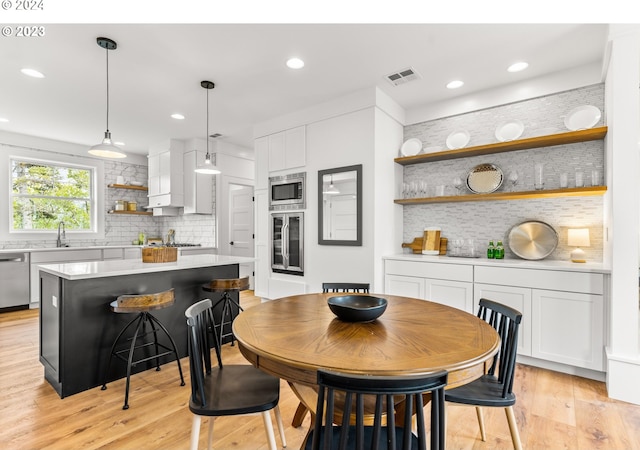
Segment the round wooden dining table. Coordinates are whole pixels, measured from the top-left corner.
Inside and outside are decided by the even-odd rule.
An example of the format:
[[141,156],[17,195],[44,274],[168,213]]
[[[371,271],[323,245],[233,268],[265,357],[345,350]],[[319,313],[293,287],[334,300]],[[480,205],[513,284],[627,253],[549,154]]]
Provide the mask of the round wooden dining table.
[[336,317],[327,305],[327,298],[344,294],[328,293],[314,293],[287,297],[265,302],[250,308],[238,315],[233,324],[233,330],[241,352],[250,363],[264,371],[287,381],[304,406],[311,411],[315,411],[317,369],[322,368],[350,373],[388,376],[432,373],[443,369],[449,372],[447,388],[467,384],[484,374],[486,365],[498,351],[500,340],[496,331],[486,322],[469,313],[447,306],[424,300],[393,295],[363,294],[386,298],[389,304],[381,317],[371,322],[343,322]]

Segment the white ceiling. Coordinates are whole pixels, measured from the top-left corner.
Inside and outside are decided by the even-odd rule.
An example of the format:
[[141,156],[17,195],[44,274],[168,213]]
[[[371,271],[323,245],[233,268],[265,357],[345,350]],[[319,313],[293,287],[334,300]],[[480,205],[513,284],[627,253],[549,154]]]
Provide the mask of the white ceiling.
[[[150,144],[169,138],[205,137],[206,131],[206,93],[199,81],[210,80],[217,85],[210,93],[210,133],[221,133],[227,142],[252,147],[252,125],[369,87],[377,86],[407,110],[588,64],[602,62],[607,26],[600,24],[477,24],[473,25],[381,24],[295,24],[129,25],[47,25],[44,38],[0,38],[1,71],[0,117],[10,121],[0,123],[2,130],[91,146],[101,141],[106,127],[106,51],[96,44],[96,37],[105,36],[117,41],[118,49],[109,53],[110,109],[109,127],[114,141],[124,141],[126,153],[146,154]],[[394,88],[383,76],[412,66],[423,78]],[[507,65],[523,59],[531,64],[526,71],[514,74],[506,72]],[[284,66],[290,56],[301,57],[307,65],[297,72]],[[28,78],[19,72],[25,66],[45,73],[45,79]],[[466,85],[454,91],[444,87],[452,79],[463,79]],[[169,117],[176,111],[186,116],[181,122]]]

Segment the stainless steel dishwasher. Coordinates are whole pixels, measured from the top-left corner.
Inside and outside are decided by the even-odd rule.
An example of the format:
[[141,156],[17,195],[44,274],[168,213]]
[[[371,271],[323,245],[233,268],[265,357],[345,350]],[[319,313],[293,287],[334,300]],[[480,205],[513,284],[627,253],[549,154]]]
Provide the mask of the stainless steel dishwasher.
[[0,252],[0,310],[4,308],[29,305],[30,300],[29,291],[30,286],[29,275],[29,252]]

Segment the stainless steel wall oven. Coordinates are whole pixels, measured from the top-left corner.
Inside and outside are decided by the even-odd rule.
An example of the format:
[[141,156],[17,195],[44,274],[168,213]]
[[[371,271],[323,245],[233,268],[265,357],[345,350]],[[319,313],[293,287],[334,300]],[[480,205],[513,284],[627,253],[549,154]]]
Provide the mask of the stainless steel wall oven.
[[272,213],[271,218],[272,248],[271,253],[272,272],[300,275],[304,275],[304,267],[303,263],[304,257],[304,217],[302,212],[294,212],[290,213]]

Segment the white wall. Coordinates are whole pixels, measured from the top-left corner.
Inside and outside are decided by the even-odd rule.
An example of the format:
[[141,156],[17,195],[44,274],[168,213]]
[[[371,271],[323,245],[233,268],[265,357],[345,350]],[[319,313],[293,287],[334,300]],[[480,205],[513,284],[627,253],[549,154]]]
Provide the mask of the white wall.
[[384,286],[384,265],[382,257],[389,254],[398,253],[402,250],[403,222],[403,206],[394,203],[394,199],[401,197],[399,184],[402,179],[403,167],[393,162],[403,141],[403,125],[380,108],[375,108],[375,149],[373,179],[370,192],[373,197],[374,211],[372,222],[374,230],[374,240],[373,259],[374,269],[371,290],[375,292],[383,292]]
[[[323,120],[307,125],[306,134],[307,207],[305,215],[305,280],[309,292],[320,291],[322,282],[350,281],[355,282],[372,282],[373,268],[373,240],[374,194],[370,188],[373,184],[374,176],[374,107]],[[363,243],[362,247],[348,246],[318,245],[318,170],[337,168],[361,163],[363,167]]]
[[607,382],[608,393],[613,398],[640,404],[640,391],[637,386],[637,381],[640,377],[638,290],[638,218],[640,214],[640,187],[638,145],[640,141],[640,95],[638,88],[640,81],[640,26],[612,26],[610,32],[610,61],[608,67],[606,83],[606,111],[609,130],[606,140],[607,160],[607,177],[610,181],[610,190],[606,198],[605,225],[608,229],[608,241],[605,246],[605,258],[611,261],[612,270],[609,326],[610,338],[607,354],[608,361]]

